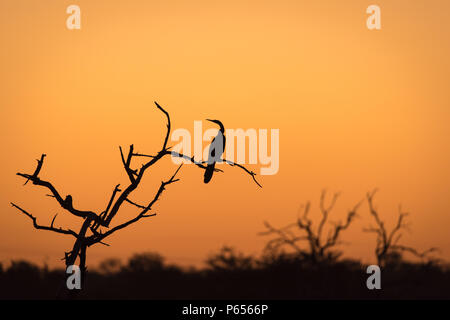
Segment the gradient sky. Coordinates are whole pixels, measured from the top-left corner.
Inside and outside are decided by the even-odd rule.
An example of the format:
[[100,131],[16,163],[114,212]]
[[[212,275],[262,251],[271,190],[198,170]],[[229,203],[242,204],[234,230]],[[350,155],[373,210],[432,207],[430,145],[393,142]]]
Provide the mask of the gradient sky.
[[[225,244],[237,247],[247,253],[259,254],[267,239],[257,235],[266,220],[280,226],[295,221],[299,205],[311,199],[313,207],[312,217],[319,218],[317,207],[321,190],[340,191],[342,196],[330,219],[343,219],[347,210],[377,186],[380,190],[376,201],[382,217],[391,227],[395,220],[399,203],[410,213],[411,233],[404,233],[403,243],[421,249],[436,246],[441,248],[441,258],[450,258],[449,211],[450,163],[450,117],[448,79],[450,72],[450,1],[275,0],[267,1],[167,1],[107,0],[41,1],[3,0],[0,4],[0,133],[2,143],[0,199],[0,261],[22,258],[61,267],[60,259],[73,243],[72,238],[33,229],[30,220],[8,205],[12,201],[33,213],[41,224],[48,224],[57,212],[56,225],[77,228],[80,222],[57,206],[44,189],[28,184],[14,174],[18,171],[32,173],[40,153],[48,154],[40,177],[51,180],[63,195],[72,194],[76,208],[103,211],[115,184],[127,182],[117,147],[133,143],[139,152],[154,153],[162,144],[166,119],[153,107],[155,99],[171,113],[173,128],[193,129],[193,120],[221,119],[227,128],[280,129],[280,169],[277,175],[259,177],[264,188],[260,189],[236,168],[224,167],[225,173],[217,174],[209,185],[203,184],[201,171],[194,166],[183,166],[180,182],[170,186],[154,208],[159,215],[119,232],[107,241],[112,247],[97,246],[88,251],[88,266],[110,257],[126,258],[135,252],[158,251],[175,263],[196,264]],[[361,232],[371,221],[365,203],[360,210],[360,217],[344,236],[346,243],[342,248],[347,256],[373,261],[374,235]],[[133,200],[144,202],[153,194],[161,180],[171,175],[176,167],[168,160],[151,170]],[[369,31],[366,27],[366,7],[376,3],[381,7],[382,31]],[[66,30],[66,7],[71,4],[80,5],[82,18],[82,30]],[[117,219],[122,221],[136,212],[128,206]]]

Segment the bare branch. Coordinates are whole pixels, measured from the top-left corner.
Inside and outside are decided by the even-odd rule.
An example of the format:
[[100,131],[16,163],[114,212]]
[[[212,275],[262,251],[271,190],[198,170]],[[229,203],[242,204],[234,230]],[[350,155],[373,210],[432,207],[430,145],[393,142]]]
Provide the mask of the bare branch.
[[438,248],[433,247],[421,252],[411,247],[404,246],[400,245],[394,245],[393,247],[392,245],[392,250],[406,251],[409,252],[417,257],[422,258],[423,258],[427,257],[430,253],[437,252],[438,250]]
[[[38,163],[36,168],[35,171],[32,176],[37,178],[39,173],[42,167],[44,159],[46,155],[47,154],[42,154],[40,160],[36,160]],[[27,179],[24,185],[26,185],[30,179]]]
[[[114,200],[117,193],[117,192],[121,192],[120,188],[119,190],[120,184],[117,184],[114,189],[112,193],[111,197],[105,210],[100,214],[100,218],[103,222],[104,219],[107,215]],[[97,230],[100,225],[99,223],[94,223],[94,225],[92,227],[93,230]]]
[[25,178],[32,181],[34,185],[42,186],[48,188],[61,206],[63,208],[72,214],[84,218],[89,218],[101,224],[101,220],[97,214],[91,211],[84,211],[78,210],[73,207],[72,198],[69,194],[64,200],[54,186],[50,182],[42,180],[40,178],[33,175],[25,174],[21,173],[17,173],[17,175]]
[[131,163],[131,159],[133,155],[133,145],[130,145],[129,150],[129,151],[126,161],[121,147],[119,146],[120,153],[121,155],[121,159],[124,166],[126,172],[129,178],[131,183],[135,183],[135,179],[136,171],[131,169],[130,167]]
[[167,124],[167,131],[165,139],[163,145],[162,150],[167,150],[167,145],[171,129],[171,124],[170,117],[167,111],[165,110],[155,101],[156,102],[154,102],[158,109],[159,109],[166,115],[168,123]]
[[53,225],[56,215],[54,217],[51,223],[51,227],[46,226],[42,226],[37,224],[37,218],[32,215],[17,205],[11,202],[10,204],[14,207],[20,211],[32,220],[34,228],[42,230],[52,231],[57,233],[71,235],[77,238],[78,238],[78,235],[73,231],[69,229],[65,230],[61,228],[54,228]]
[[49,226],[53,228],[54,222],[56,218],[57,214],[56,213],[51,222],[51,226]]
[[349,212],[347,216],[346,222],[343,224],[339,223],[335,225],[334,231],[332,231],[327,239],[326,243],[323,246],[324,249],[327,249],[331,247],[336,245],[340,234],[343,230],[346,230],[357,215],[357,210],[361,204],[361,202],[360,202],[351,210]]
[[328,208],[325,208],[325,203],[324,205],[326,195],[326,191],[324,190],[323,190],[321,195],[320,204],[320,208],[322,215],[322,219],[320,222],[318,229],[318,238],[320,238],[322,234],[322,230],[328,217],[329,212],[332,210],[339,196],[339,193],[335,193],[333,196],[332,200]]
[[145,209],[146,207],[147,206],[140,205],[132,201],[127,198],[126,200],[125,198],[125,201],[141,209]]
[[[191,157],[188,156],[178,152],[172,151],[167,151],[163,153],[165,154],[163,155],[170,155],[174,157],[182,158],[189,161],[199,167],[199,168],[206,169],[205,165],[208,161],[204,161],[200,162],[195,160],[193,156]],[[219,163],[223,162],[231,166],[235,166],[238,167],[243,170],[252,177],[253,181],[260,187],[262,188],[261,184],[256,180],[256,173],[253,172],[241,165],[233,162],[226,159],[220,159],[216,162]],[[213,171],[218,172],[223,172],[223,170],[217,168]],[[152,156],[150,157],[154,158],[157,156]]]
[[[194,159],[194,156],[190,157],[181,153],[173,151],[172,150],[169,154],[174,157],[182,158],[189,161],[199,167],[199,168],[206,169],[206,167],[204,164],[208,162],[206,161],[199,162]],[[223,172],[223,171],[219,169],[216,169],[213,171],[218,172]]]
[[177,169],[170,179],[166,181],[162,181],[160,186],[152,201],[134,218],[111,229],[103,234],[99,235],[95,235],[88,240],[88,247],[95,243],[100,241],[117,231],[126,227],[131,224],[136,222],[143,218],[154,216],[157,214],[145,214],[151,209],[155,202],[159,200],[159,198],[165,189],[166,186],[180,180],[175,178],[182,166],[182,163]]
[[153,158],[156,156],[150,155],[149,155],[138,153],[133,153],[133,156],[142,157],[148,157]]
[[253,181],[261,188],[262,188],[262,186],[256,179],[256,173],[252,171],[248,170],[248,169],[241,165],[225,159],[222,159],[218,161],[219,163],[222,161],[231,166],[234,166],[238,167],[243,170],[252,177]]

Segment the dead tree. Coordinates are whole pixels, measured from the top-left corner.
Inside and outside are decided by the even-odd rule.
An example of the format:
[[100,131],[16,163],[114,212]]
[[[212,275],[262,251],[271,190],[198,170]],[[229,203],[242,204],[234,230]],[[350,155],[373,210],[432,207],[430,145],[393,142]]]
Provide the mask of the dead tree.
[[[130,145],[127,156],[119,146],[122,163],[129,180],[126,187],[122,189],[119,184],[115,186],[104,211],[100,212],[78,210],[75,206],[74,201],[71,195],[63,196],[52,183],[41,178],[41,171],[44,163],[45,153],[37,162],[37,166],[33,174],[17,173],[17,175],[26,179],[25,185],[29,180],[35,185],[44,187],[50,191],[49,196],[53,197],[65,211],[84,220],[78,232],[68,228],[55,227],[56,214],[53,218],[49,226],[39,225],[36,217],[21,207],[13,203],[10,204],[30,219],[36,229],[45,230],[73,237],[74,243],[72,248],[64,257],[66,267],[76,264],[77,258],[83,284],[86,271],[86,254],[89,247],[98,244],[109,245],[103,241],[112,234],[133,224],[143,219],[152,217],[156,215],[152,210],[154,205],[159,199],[167,186],[178,181],[177,175],[182,165],[180,165],[168,179],[162,182],[151,200],[144,204],[139,204],[129,198],[138,187],[148,169],[166,156],[178,157],[188,160],[201,169],[206,169],[206,161],[196,160],[192,157],[176,152],[171,152],[168,143],[171,128],[170,115],[155,101],[156,107],[167,117],[167,131],[160,151],[153,155],[142,154],[134,152],[134,146]],[[112,221],[125,203],[138,209],[138,214],[133,218],[123,223],[111,226]],[[254,181],[260,186],[256,179],[256,174],[243,166],[222,158],[222,160],[229,165],[238,167],[251,176]],[[145,160],[140,168],[132,168],[132,160],[136,158],[140,158]],[[217,169],[214,171],[223,171]]]
[[399,213],[397,221],[393,229],[389,233],[387,230],[384,223],[381,219],[373,203],[373,199],[377,191],[377,190],[367,193],[367,198],[370,215],[375,219],[376,226],[370,226],[362,230],[365,232],[369,232],[377,234],[375,252],[377,263],[380,267],[385,267],[388,261],[401,258],[402,253],[407,252],[419,258],[423,259],[427,258],[430,253],[437,251],[437,248],[431,248],[422,252],[410,247],[399,244],[399,241],[402,235],[401,230],[408,230],[409,226],[405,220],[408,214],[402,210],[401,206],[399,206]]
[[[326,191],[323,191],[320,199],[320,210],[322,217],[317,227],[314,229],[312,220],[308,216],[310,209],[310,201],[300,208],[299,216],[296,222],[288,225],[282,228],[275,228],[267,222],[264,223],[267,230],[259,235],[275,235],[276,237],[270,240],[265,247],[267,251],[276,252],[283,247],[287,246],[294,250],[296,254],[303,258],[308,258],[314,263],[325,261],[329,261],[337,259],[340,253],[335,251],[335,247],[341,243],[339,239],[343,231],[347,229],[353,221],[357,214],[357,210],[361,203],[356,204],[348,213],[344,223],[340,222],[336,223],[329,222],[330,226],[326,238],[323,234],[325,226],[339,196],[338,192],[334,194],[328,206],[325,203]],[[306,248],[301,244],[306,242]]]

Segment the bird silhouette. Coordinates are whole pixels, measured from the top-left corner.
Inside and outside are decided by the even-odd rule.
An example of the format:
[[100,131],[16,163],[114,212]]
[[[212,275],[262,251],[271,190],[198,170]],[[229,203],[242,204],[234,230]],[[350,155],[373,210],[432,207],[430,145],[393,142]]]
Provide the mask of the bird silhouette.
[[208,158],[207,165],[204,175],[204,183],[208,183],[212,177],[214,172],[215,164],[221,157],[224,151],[225,147],[225,142],[226,140],[224,134],[225,129],[222,123],[218,120],[212,120],[208,119],[206,120],[217,124],[221,127],[216,137],[212,141],[209,150],[209,154]]

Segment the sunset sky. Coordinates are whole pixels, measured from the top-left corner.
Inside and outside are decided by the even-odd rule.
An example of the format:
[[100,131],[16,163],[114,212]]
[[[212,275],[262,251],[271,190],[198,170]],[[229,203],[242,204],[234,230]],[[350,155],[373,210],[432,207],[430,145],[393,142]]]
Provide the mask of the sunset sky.
[[[266,220],[278,227],[294,222],[301,204],[311,200],[314,221],[319,218],[318,205],[322,189],[343,194],[329,219],[336,221],[344,219],[347,210],[365,197],[366,192],[379,188],[375,201],[382,217],[390,228],[396,221],[399,203],[409,213],[410,231],[403,234],[402,243],[420,249],[439,246],[441,258],[450,259],[450,167],[450,91],[448,87],[450,71],[450,1],[401,0],[239,1],[103,0],[41,1],[3,0],[0,4],[0,129],[2,145],[0,199],[0,262],[21,259],[62,267],[61,257],[71,248],[74,238],[34,229],[30,220],[9,205],[13,201],[38,217],[38,223],[48,225],[57,212],[56,226],[78,229],[81,221],[58,206],[45,189],[24,182],[15,172],[32,173],[41,154],[48,154],[40,178],[50,180],[64,195],[71,194],[77,208],[102,212],[116,184],[126,185],[127,177],[121,163],[118,146],[134,145],[137,151],[153,154],[158,151],[164,139],[166,119],[152,104],[156,100],[171,114],[172,127],[193,130],[194,121],[203,121],[203,128],[216,128],[204,119],[220,119],[227,128],[280,129],[280,167],[277,175],[257,177],[264,188],[259,188],[240,169],[224,166],[208,185],[203,183],[203,171],[192,165],[184,166],[179,175],[181,181],[169,186],[153,209],[158,215],[119,232],[106,241],[111,247],[98,245],[88,250],[88,266],[95,266],[105,258],[118,257],[124,260],[135,252],[156,251],[167,257],[168,261],[185,265],[198,264],[223,245],[230,245],[250,254],[259,254],[268,239],[257,235]],[[362,232],[372,221],[364,202],[355,223],[346,231],[342,248],[346,256],[374,262],[375,235]],[[171,176],[177,167],[167,158],[162,164],[149,170],[140,189],[131,199],[142,203],[152,198],[161,181]],[[366,8],[372,4],[380,5],[382,29],[370,31],[366,26]],[[81,9],[81,30],[68,30],[66,7],[76,3]],[[115,221],[123,221],[137,213],[135,208],[125,205]],[[259,172],[259,165],[248,166]]]

